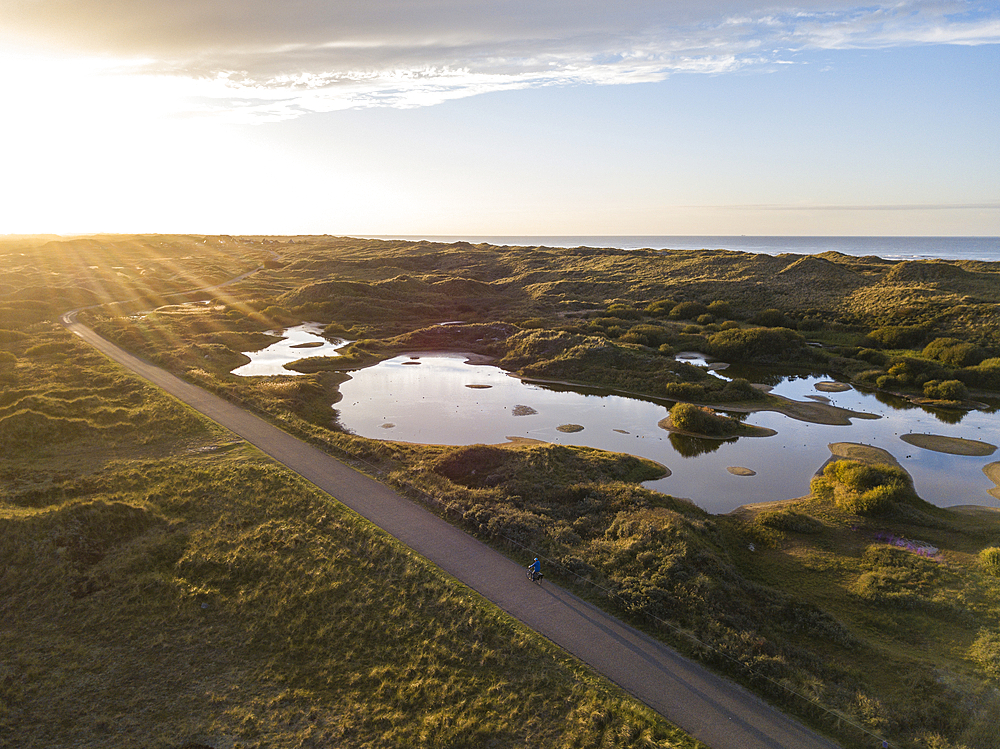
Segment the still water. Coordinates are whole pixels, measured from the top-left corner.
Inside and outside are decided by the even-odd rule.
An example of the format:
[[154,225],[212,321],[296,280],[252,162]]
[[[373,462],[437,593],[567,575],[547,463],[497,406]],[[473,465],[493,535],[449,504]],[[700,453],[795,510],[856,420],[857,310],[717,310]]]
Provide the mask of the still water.
[[[695,439],[670,434],[656,424],[667,415],[667,405],[619,396],[584,392],[521,381],[492,366],[467,364],[463,355],[399,356],[358,372],[339,387],[344,398],[336,406],[341,425],[359,435],[371,438],[450,445],[501,443],[515,436],[568,445],[586,445],[650,458],[670,468],[671,476],[645,484],[661,492],[688,498],[712,513],[728,512],[744,504],[808,495],[810,478],[830,456],[829,442],[858,442],[886,449],[910,472],[921,497],[942,507],[964,504],[1000,506],[987,492],[994,486],[983,473],[983,467],[998,458],[948,455],[918,448],[901,441],[899,435],[916,432],[990,442],[996,431],[997,414],[980,412],[966,413],[958,424],[947,424],[923,409],[883,402],[871,394],[851,390],[840,393],[822,393],[814,387],[826,377],[784,377],[772,392],[797,400],[822,398],[839,407],[880,418],[852,418],[849,426],[810,424],[773,412],[752,413],[745,422],[774,429],[778,435],[725,441]],[[731,466],[755,470],[755,476],[738,476],[727,471]],[[566,434],[556,427],[573,424],[584,430]]]
[[[820,392],[815,385],[829,378],[738,373],[774,386],[772,392],[797,401],[820,399],[870,418],[852,418],[849,426],[830,426],[805,423],[771,411],[750,414],[745,422],[776,430],[776,436],[719,441],[673,436],[657,425],[666,415],[670,404],[522,381],[493,366],[468,364],[459,354],[402,355],[354,373],[339,387],[344,398],[334,406],[343,427],[366,438],[445,445],[496,444],[518,437],[568,445],[590,446],[650,458],[670,468],[671,476],[645,484],[660,492],[688,498],[711,513],[726,513],[743,504],[799,497],[808,493],[811,476],[830,458],[829,443],[852,442],[876,446],[890,452],[913,477],[918,494],[939,506],[970,504],[1000,506],[988,492],[993,486],[981,469],[1000,458],[998,453],[985,457],[954,456],[923,449],[901,441],[900,434],[926,433],[998,444],[997,412],[942,412],[940,416],[906,402],[852,389],[841,393]],[[270,349],[250,354],[258,368],[252,374],[294,374],[281,365],[306,356],[325,355],[341,344],[305,349],[294,346],[322,340],[318,329],[301,326],[285,332],[286,338]],[[727,470],[733,466],[753,470],[754,476],[734,475]],[[570,434],[556,428],[567,424],[584,427]],[[247,375],[250,364],[234,372]]]
[[344,345],[344,341],[331,342],[322,336],[323,326],[316,323],[306,323],[283,331],[267,331],[276,338],[275,342],[262,350],[244,353],[252,361],[232,371],[234,375],[247,376],[297,375],[302,374],[285,368],[284,365],[302,358],[322,356],[336,356],[336,349]]

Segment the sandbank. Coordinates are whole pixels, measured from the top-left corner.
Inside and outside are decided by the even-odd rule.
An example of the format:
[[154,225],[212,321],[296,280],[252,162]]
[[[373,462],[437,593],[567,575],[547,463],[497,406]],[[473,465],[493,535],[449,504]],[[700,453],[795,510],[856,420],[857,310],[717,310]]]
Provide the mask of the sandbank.
[[817,470],[816,475],[821,475],[827,465],[837,460],[851,460],[864,463],[890,465],[898,468],[909,474],[891,453],[881,448],[858,443],[844,442],[827,444],[832,456]]
[[843,392],[851,390],[851,386],[845,383],[835,382],[819,382],[814,385],[814,388],[822,392]]
[[731,466],[726,469],[730,474],[741,476],[745,476],[747,477],[756,475],[756,472],[748,468],[735,466]]
[[834,458],[854,460],[861,462],[877,464],[887,464],[902,468],[893,455],[884,449],[859,443],[843,442],[827,444]]
[[987,492],[992,496],[1000,500],[1000,462],[994,462],[987,465],[983,468],[984,474],[997,486]]
[[974,440],[928,434],[910,434],[900,435],[900,439],[911,445],[936,452],[955,455],[984,457],[990,455],[998,448],[991,444]]

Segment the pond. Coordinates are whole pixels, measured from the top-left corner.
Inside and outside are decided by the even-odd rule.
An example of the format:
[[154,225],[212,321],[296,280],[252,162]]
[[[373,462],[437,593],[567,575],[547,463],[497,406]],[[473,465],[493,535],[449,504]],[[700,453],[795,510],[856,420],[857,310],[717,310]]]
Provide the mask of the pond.
[[[776,436],[719,441],[672,435],[658,426],[670,405],[589,390],[522,381],[493,366],[467,363],[467,357],[458,354],[400,355],[351,374],[351,379],[341,384],[342,400],[335,406],[340,423],[351,432],[369,438],[432,444],[499,444],[511,438],[525,438],[560,444],[590,446],[650,458],[668,467],[672,475],[645,484],[652,489],[691,500],[711,513],[725,513],[745,504],[806,496],[812,475],[830,458],[829,443],[856,442],[888,450],[913,477],[918,494],[938,506],[971,505],[1000,506],[988,492],[994,485],[983,473],[983,467],[999,458],[996,454],[986,457],[957,456],[923,449],[901,441],[900,434],[924,433],[996,443],[997,414],[992,412],[941,412],[941,418],[904,400],[881,397],[853,389],[842,392],[819,391],[815,384],[830,380],[813,376],[769,376],[774,393],[796,400],[818,400],[876,418],[852,418],[849,426],[829,426],[802,422],[775,412],[750,413],[745,422],[776,430]],[[756,475],[735,475],[731,468],[749,469]],[[292,360],[307,355],[293,348]],[[560,431],[572,425],[580,431]]]
[[344,341],[331,342],[322,336],[323,325],[315,323],[305,323],[283,331],[268,331],[269,335],[275,336],[276,342],[258,351],[244,352],[252,361],[232,371],[234,375],[249,376],[299,375],[302,373],[287,369],[283,365],[302,358],[320,356],[337,356],[336,349],[344,345]]

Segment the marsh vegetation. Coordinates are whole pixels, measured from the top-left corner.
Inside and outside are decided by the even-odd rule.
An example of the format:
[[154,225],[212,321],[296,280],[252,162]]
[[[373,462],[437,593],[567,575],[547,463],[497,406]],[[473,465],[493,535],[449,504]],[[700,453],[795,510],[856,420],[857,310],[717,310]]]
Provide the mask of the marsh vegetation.
[[[311,739],[358,746],[377,736],[394,745],[433,745],[458,740],[506,745],[586,746],[681,742],[662,722],[606,688],[303,485],[241,447],[223,449],[221,436],[187,412],[128,378],[47,322],[64,307],[130,300],[84,313],[94,328],[127,348],[264,415],[347,460],[364,460],[399,488],[517,558],[529,549],[551,560],[546,573],[835,735],[847,746],[869,746],[875,734],[907,747],[988,749],[1000,718],[995,621],[1000,592],[996,561],[1000,522],[990,510],[946,511],[923,502],[899,467],[868,455],[831,461],[805,498],[718,515],[638,485],[662,468],[640,459],[577,447],[538,444],[446,447],[373,441],[339,431],[330,411],[346,372],[409,350],[451,350],[485,355],[521,376],[599,386],[702,405],[760,405],[770,398],[741,379],[721,380],[672,356],[690,350],[740,363],[789,365],[956,408],[1000,388],[1000,267],[977,262],[898,262],[838,255],[769,257],[720,252],[561,250],[313,238],[146,237],[7,243],[0,287],[0,438],[20,452],[3,454],[4,591],[10,618],[31,626],[6,629],[1,720],[54,744],[74,725],[76,694],[91,689],[97,708],[83,729],[94,746],[119,732],[165,746],[193,737],[238,736],[248,744],[294,745]],[[338,357],[302,361],[301,376],[274,379],[233,377],[243,352],[267,345],[263,331],[304,321],[323,323],[327,334],[355,341]],[[511,699],[519,690],[552,697],[529,716]],[[200,294],[170,295],[258,268],[240,282]],[[44,703],[45,719],[23,723]]]

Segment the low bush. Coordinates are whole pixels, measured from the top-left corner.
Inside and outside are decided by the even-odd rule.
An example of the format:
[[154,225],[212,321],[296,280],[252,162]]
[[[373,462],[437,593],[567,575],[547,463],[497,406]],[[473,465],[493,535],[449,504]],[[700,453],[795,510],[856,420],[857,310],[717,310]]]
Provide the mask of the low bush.
[[893,513],[902,505],[914,504],[917,500],[908,475],[899,467],[883,464],[872,464],[849,460],[838,460],[827,464],[821,477],[815,478],[811,484],[812,491],[818,498],[833,499],[838,506],[851,513],[863,516],[882,516]]
[[727,436],[732,434],[739,428],[739,423],[728,417],[717,414],[710,409],[686,403],[678,403],[671,408],[670,419],[673,426],[682,431],[711,436]]
[[720,359],[732,362],[779,363],[800,357],[805,354],[807,348],[803,337],[797,333],[786,328],[759,328],[727,329],[710,335],[708,339],[708,353]]
[[955,372],[955,376],[969,387],[987,390],[1000,390],[1000,358],[991,358],[982,361],[979,365],[965,368]]
[[923,387],[923,393],[925,397],[934,399],[950,401],[964,401],[968,396],[968,389],[960,380],[932,380],[925,383]]
[[929,358],[934,359],[953,367],[961,367],[974,366],[982,362],[986,357],[986,352],[977,345],[952,338],[943,337],[934,339],[923,350],[923,355]]
[[620,339],[623,343],[635,343],[655,348],[665,344],[670,337],[670,333],[664,328],[658,325],[640,324],[630,328]]
[[646,314],[655,317],[667,317],[671,311],[678,303],[674,300],[666,299],[651,302],[645,309]]
[[979,552],[978,560],[981,567],[989,573],[996,576],[1000,576],[1000,547],[988,547]]
[[861,342],[865,347],[884,349],[902,349],[915,348],[921,345],[927,336],[927,329],[923,326],[884,326],[871,331]]
[[705,387],[699,384],[684,382],[676,382],[672,383],[667,383],[664,387],[664,394],[667,398],[685,401],[694,401],[698,402],[705,401],[708,397],[708,392]]
[[983,629],[968,651],[969,658],[974,662],[993,679],[1000,679],[1000,633],[987,629]]
[[640,320],[643,316],[642,311],[636,309],[622,304],[612,304],[607,309],[605,314],[609,317],[616,318],[620,320]]
[[766,309],[755,314],[751,319],[754,324],[770,328],[785,327],[789,324],[788,320],[784,312],[778,309]]
[[876,349],[869,348],[865,348],[858,351],[854,358],[879,366],[886,366],[890,360],[886,354]]
[[810,516],[792,509],[784,509],[782,510],[767,510],[760,513],[755,517],[754,521],[759,524],[779,531],[813,535],[821,533],[825,527],[821,522]]
[[678,303],[669,313],[670,318],[674,319],[693,320],[709,312],[708,307],[699,302],[689,301]]
[[708,312],[718,319],[732,320],[735,316],[733,309],[729,302],[722,300],[717,300],[710,303],[707,308]]

